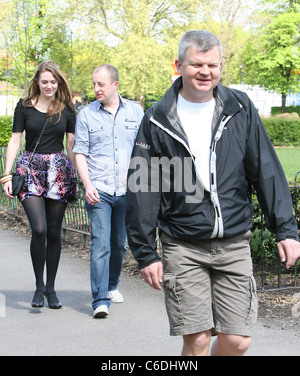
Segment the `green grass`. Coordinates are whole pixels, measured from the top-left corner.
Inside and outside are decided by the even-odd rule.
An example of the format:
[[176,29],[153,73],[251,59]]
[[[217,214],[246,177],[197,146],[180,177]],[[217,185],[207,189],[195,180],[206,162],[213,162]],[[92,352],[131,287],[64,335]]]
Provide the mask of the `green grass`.
[[[275,149],[279,159],[283,167],[286,176],[288,180],[290,180],[294,181],[296,173],[300,170],[300,148],[296,148],[290,147],[292,148],[277,147]],[[300,174],[297,176],[300,177]]]

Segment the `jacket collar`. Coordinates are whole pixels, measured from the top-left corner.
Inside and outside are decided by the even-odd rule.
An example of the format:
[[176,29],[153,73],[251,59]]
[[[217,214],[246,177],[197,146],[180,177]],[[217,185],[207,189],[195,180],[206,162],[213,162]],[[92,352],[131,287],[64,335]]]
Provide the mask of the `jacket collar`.
[[[187,142],[187,138],[184,131],[177,113],[177,100],[179,92],[183,85],[182,81],[182,77],[178,77],[165,94],[161,101],[153,107],[152,114],[155,120],[182,138]],[[231,95],[231,90],[223,86],[219,83],[214,90],[214,96],[216,99],[217,104],[213,122],[215,126],[220,118],[221,114],[226,115],[233,115],[240,110],[241,107],[237,100]]]
[[171,87],[167,91],[164,96],[158,104],[153,107],[153,116],[155,120],[184,140],[188,144],[187,138],[177,113],[177,100],[179,92],[182,87],[182,77],[178,77],[175,81]]
[[240,103],[237,100],[231,93],[232,93],[232,89],[223,86],[219,83],[215,89],[216,91],[217,96],[222,100],[224,104],[223,113],[226,115],[233,115],[237,112],[240,111],[241,107]]

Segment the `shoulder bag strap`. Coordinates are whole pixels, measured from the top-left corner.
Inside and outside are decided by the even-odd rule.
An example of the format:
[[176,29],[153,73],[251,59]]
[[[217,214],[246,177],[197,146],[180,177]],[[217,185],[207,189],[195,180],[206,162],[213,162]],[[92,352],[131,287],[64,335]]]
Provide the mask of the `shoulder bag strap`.
[[36,140],[36,144],[31,156],[28,163],[27,168],[28,169],[33,157],[40,142],[40,141],[45,129],[48,122],[48,118],[47,118],[44,124],[43,128],[37,141]]

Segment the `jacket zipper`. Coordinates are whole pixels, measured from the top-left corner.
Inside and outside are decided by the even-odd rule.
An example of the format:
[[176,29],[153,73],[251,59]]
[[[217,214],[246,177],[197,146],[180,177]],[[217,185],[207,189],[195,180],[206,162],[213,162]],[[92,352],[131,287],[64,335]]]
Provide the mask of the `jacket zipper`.
[[[222,117],[221,121],[216,133],[212,142],[210,161],[211,185],[210,193],[211,199],[215,212],[215,220],[214,229],[212,233],[210,238],[215,238],[217,237],[222,238],[224,235],[224,230],[222,214],[217,191],[216,166],[216,145],[220,138],[223,132],[224,128],[227,123],[235,114],[230,115],[226,115]],[[181,138],[172,132],[157,121],[151,116],[150,121],[157,125],[160,128],[167,133],[173,138],[182,144],[188,152],[194,163],[194,159],[189,147]],[[204,189],[203,183],[198,173],[196,166],[195,167],[196,174]]]
[[[158,126],[160,128],[167,133],[172,137],[183,145],[188,152],[192,159],[194,164],[194,157],[190,149],[186,143],[182,139],[172,132],[166,128],[152,117],[149,120]],[[198,173],[196,166],[195,165],[195,169],[197,177],[201,183],[204,190],[204,185]]]

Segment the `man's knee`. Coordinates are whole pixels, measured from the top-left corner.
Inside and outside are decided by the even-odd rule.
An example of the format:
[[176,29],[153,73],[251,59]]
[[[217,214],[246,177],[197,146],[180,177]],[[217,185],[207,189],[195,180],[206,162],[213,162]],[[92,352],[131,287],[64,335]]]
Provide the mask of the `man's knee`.
[[251,343],[251,337],[245,336],[227,334],[219,333],[218,336],[219,348],[221,352],[220,355],[229,355],[242,356],[248,349]]
[[197,333],[188,335],[184,335],[183,338],[184,345],[183,346],[182,355],[186,356],[187,355],[209,355],[209,348],[210,344],[211,332],[210,331],[206,331],[206,332]]

